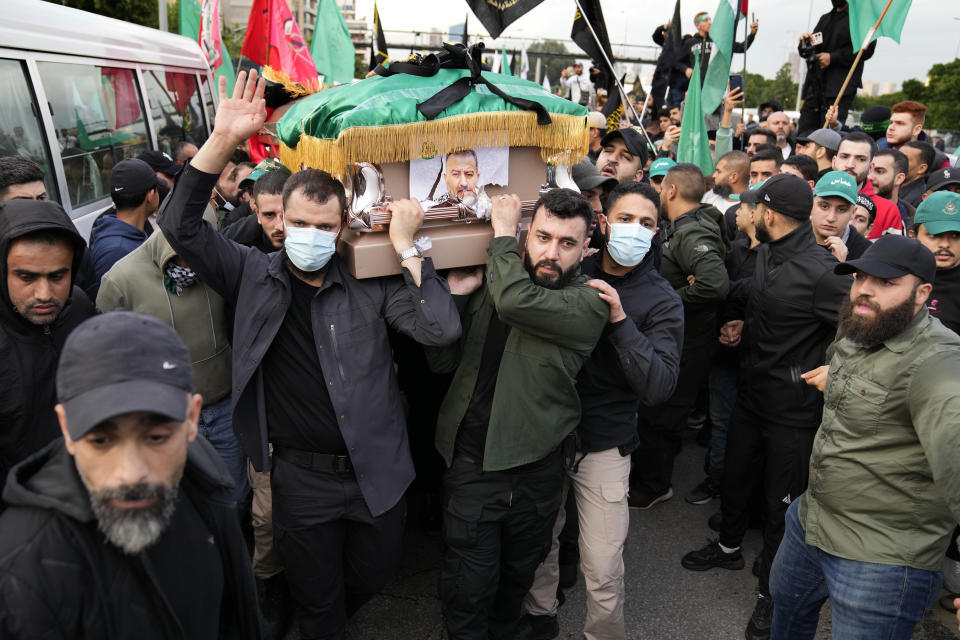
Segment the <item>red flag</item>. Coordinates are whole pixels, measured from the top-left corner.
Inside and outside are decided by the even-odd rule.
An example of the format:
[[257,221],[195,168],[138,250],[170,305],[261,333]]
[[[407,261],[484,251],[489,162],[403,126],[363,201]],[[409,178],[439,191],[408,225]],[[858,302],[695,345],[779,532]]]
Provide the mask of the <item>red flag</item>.
[[292,16],[286,0],[255,0],[250,13],[246,34],[241,54],[261,66],[267,66],[285,73],[294,81],[308,88],[315,89],[319,87],[319,80],[315,64],[310,54],[308,46]]

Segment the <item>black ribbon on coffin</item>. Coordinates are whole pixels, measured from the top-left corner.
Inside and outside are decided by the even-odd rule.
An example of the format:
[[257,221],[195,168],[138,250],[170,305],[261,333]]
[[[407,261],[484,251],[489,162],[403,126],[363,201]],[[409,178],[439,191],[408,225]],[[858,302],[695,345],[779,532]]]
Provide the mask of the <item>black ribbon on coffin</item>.
[[484,85],[495,95],[518,108],[536,112],[538,125],[546,125],[552,122],[551,117],[544,106],[535,101],[508,95],[481,75],[482,67],[481,57],[484,47],[484,43],[477,43],[468,49],[462,44],[444,43],[441,53],[424,56],[418,55],[405,62],[392,62],[386,67],[379,64],[375,70],[376,75],[387,76],[403,73],[424,77],[434,76],[440,68],[451,69],[468,69],[471,75],[462,77],[423,102],[417,105],[418,111],[428,120],[433,120],[447,107],[461,100],[471,92],[476,85]]

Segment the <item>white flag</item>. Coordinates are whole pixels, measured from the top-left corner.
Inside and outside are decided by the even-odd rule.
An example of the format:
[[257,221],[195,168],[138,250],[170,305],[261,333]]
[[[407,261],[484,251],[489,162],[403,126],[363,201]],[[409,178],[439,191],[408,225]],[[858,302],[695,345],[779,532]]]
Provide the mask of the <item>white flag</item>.
[[519,78],[526,80],[530,70],[528,57],[527,52],[527,44],[524,40],[522,47],[520,55],[521,57],[520,61]]
[[502,56],[498,51],[493,57],[491,65],[491,73],[500,73],[501,64]]
[[543,82],[542,84],[545,90],[549,91],[547,92],[552,92],[551,84],[550,83],[546,74],[544,74]]

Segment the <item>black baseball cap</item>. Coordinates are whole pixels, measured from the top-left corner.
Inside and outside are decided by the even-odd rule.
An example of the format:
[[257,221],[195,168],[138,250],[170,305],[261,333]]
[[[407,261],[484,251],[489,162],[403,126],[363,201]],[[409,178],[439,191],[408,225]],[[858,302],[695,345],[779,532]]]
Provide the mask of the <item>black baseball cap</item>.
[[645,140],[644,134],[640,132],[639,127],[625,127],[606,134],[601,140],[601,146],[605,146],[614,140],[618,138],[622,139],[627,149],[632,155],[637,156],[640,160],[640,167],[642,168],[646,165],[648,157],[648,152]]
[[810,218],[813,202],[813,195],[807,182],[797,176],[790,174],[777,174],[768,179],[758,189],[751,189],[741,192],[740,197],[741,202],[752,204],[762,203],[774,212],[799,220],[806,220]]
[[182,169],[182,166],[177,164],[169,155],[163,152],[154,150],[148,150],[139,154],[137,158],[147,163],[155,172],[159,172],[171,178],[176,177]]
[[119,161],[112,169],[110,173],[110,184],[112,193],[144,193],[161,183],[161,179],[156,175],[156,171],[144,160],[133,158]]
[[589,159],[584,159],[571,168],[572,178],[580,191],[602,187],[607,191],[611,190],[619,184],[616,178],[606,176],[601,173]]
[[838,264],[834,269],[835,274],[851,274],[858,271],[882,279],[896,278],[909,274],[915,275],[927,283],[932,283],[936,275],[936,262],[933,254],[918,240],[900,235],[888,234],[882,236],[873,243],[859,259]]
[[57,396],[66,413],[68,428],[71,439],[78,440],[103,421],[122,414],[141,411],[157,414],[178,422],[186,419],[188,399],[193,387],[192,365],[189,351],[173,328],[152,316],[133,312],[121,311],[100,314],[80,324],[68,337],[61,353],[56,376]]
[[935,192],[951,184],[960,184],[960,170],[952,167],[948,167],[933,172],[927,176],[926,183],[927,191]]

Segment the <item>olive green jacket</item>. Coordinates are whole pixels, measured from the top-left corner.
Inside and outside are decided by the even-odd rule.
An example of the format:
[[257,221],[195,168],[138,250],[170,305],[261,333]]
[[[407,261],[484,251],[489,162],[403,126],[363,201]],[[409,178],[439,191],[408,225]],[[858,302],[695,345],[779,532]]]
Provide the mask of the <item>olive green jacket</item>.
[[569,285],[557,290],[543,288],[533,283],[522,263],[516,240],[510,237],[496,237],[491,240],[483,286],[470,296],[455,296],[461,315],[463,331],[459,343],[448,347],[426,349],[430,368],[439,373],[456,372],[439,412],[436,435],[436,446],[448,465],[452,462],[457,432],[469,405],[476,382],[484,344],[493,312],[511,328],[501,360],[492,404],[483,462],[483,470],[504,470],[540,460],[556,449],[580,421],[580,404],[575,385],[578,372],[598,341],[609,317],[609,306],[599,298],[597,290],[585,284],[587,278],[579,274]]
[[154,316],[174,328],[190,351],[192,360],[195,392],[202,395],[204,406],[208,406],[229,396],[231,392],[232,353],[229,335],[229,316],[224,300],[215,292],[200,281],[183,290],[181,294],[171,293],[165,285],[165,266],[177,256],[161,231],[155,231],[142,245],[117,262],[103,277],[96,302],[101,311],[129,310]]
[[822,422],[814,440],[808,488],[798,507],[807,543],[831,554],[853,560],[939,571],[953,528],[960,519],[960,338],[922,308],[904,332],[869,350],[843,338],[835,341],[827,352],[830,365]]

